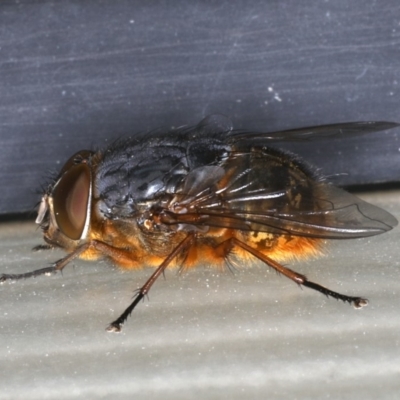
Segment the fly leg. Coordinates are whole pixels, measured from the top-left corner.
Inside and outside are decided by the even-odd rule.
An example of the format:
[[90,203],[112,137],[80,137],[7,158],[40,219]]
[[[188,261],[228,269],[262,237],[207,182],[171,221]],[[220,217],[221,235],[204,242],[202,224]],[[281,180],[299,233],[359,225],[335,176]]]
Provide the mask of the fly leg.
[[0,284],[8,280],[17,280],[35,277],[45,274],[51,274],[60,271],[62,271],[65,266],[74,259],[89,248],[91,244],[89,243],[85,243],[79,247],[71,253],[47,267],[35,270],[30,272],[18,274],[4,274],[0,275]]
[[139,302],[140,302],[149,291],[154,283],[160,275],[164,273],[165,270],[174,258],[187,248],[193,242],[194,238],[194,234],[189,234],[185,239],[181,241],[178,245],[158,267],[155,271],[146,282],[138,291],[133,301],[125,311],[114,321],[105,329],[109,332],[121,332],[122,326],[130,315]]
[[314,282],[308,280],[305,276],[294,271],[282,265],[245,243],[235,238],[231,238],[219,245],[223,247],[227,255],[235,245],[247,251],[277,271],[300,285],[316,290],[323,294],[345,302],[352,303],[356,309],[361,308],[368,304],[368,300],[360,297],[354,297],[341,294],[333,291]]
[[[4,274],[0,275],[0,284],[8,280],[17,280],[35,277],[45,274],[51,274],[60,271],[70,262],[81,255],[83,253],[90,248],[96,249],[100,253],[109,257],[127,260],[127,262],[132,263],[132,259],[123,250],[117,249],[103,242],[96,240],[92,240],[92,241],[85,243],[78,247],[72,252],[66,256],[50,265],[50,266],[29,272],[20,274]],[[33,250],[37,250],[38,246]],[[46,244],[44,248],[47,249]],[[38,248],[42,250],[42,247]]]
[[40,244],[35,246],[32,249],[32,251],[38,251],[45,250],[49,250],[54,248],[55,247],[49,244]]

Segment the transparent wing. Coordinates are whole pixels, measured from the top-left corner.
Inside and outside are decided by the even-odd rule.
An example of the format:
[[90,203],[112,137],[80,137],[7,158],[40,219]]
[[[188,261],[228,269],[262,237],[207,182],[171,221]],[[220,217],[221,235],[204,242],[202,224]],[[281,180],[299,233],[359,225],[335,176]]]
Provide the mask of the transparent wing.
[[[284,153],[275,150],[254,148],[245,152],[233,152],[217,166],[199,168],[191,172],[189,183],[184,184],[182,191],[174,200],[174,208],[165,212],[163,222],[170,225],[180,225],[181,229],[189,230],[194,228],[221,227],[250,231],[260,231],[281,234],[327,238],[352,238],[376,235],[392,229],[398,221],[389,213],[319,179],[312,170],[302,162]],[[202,179],[195,179],[197,174]]]
[[368,122],[351,122],[317,126],[281,131],[268,133],[254,132],[237,132],[233,131],[229,136],[236,142],[248,140],[288,141],[323,139],[331,137],[354,136],[391,129],[400,125],[399,123],[382,121],[370,121]]

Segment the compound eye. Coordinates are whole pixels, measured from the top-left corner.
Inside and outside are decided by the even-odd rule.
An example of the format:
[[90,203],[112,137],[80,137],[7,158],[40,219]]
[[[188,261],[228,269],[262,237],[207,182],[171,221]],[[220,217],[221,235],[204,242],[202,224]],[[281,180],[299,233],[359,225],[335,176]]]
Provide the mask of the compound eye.
[[90,169],[87,164],[84,163],[72,166],[61,176],[52,193],[54,214],[58,227],[64,235],[74,240],[80,240],[84,229],[88,211],[88,206],[91,187]]
[[73,167],[79,164],[84,163],[94,154],[92,151],[88,150],[80,150],[68,159],[63,166],[57,178],[58,179],[66,172],[70,170]]

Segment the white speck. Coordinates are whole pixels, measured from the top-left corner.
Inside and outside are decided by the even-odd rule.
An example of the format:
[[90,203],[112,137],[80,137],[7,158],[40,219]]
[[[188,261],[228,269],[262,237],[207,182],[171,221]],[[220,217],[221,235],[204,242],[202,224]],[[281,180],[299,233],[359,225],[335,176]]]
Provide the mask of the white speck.
[[241,103],[243,101],[241,99],[237,99],[236,101],[237,103]]
[[65,96],[67,93],[66,89],[65,91],[64,89],[61,93],[62,96]]
[[360,79],[367,73],[368,69],[366,66],[361,73],[356,77],[356,80],[359,80]]
[[268,90],[269,92],[273,92],[274,90],[272,87],[268,87]]
[[135,22],[136,21],[132,19],[130,20],[129,21],[130,24],[134,24]]
[[268,101],[266,99],[264,102],[265,105],[268,105]]
[[279,95],[279,94],[276,93],[274,96],[274,99],[280,102],[282,101],[282,100]]
[[330,16],[330,11],[326,12],[326,16],[329,20]]

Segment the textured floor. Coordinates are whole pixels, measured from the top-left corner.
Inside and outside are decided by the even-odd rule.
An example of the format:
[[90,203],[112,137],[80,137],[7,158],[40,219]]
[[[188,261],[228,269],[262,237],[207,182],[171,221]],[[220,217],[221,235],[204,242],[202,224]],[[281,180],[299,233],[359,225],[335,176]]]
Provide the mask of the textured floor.
[[[134,290],[144,282],[152,271],[146,270],[130,273],[120,273],[105,263],[76,262],[59,275],[38,278],[0,286],[0,345],[1,384],[0,399],[91,399],[102,398],[185,399],[262,399],[397,399],[400,392],[400,272],[399,252],[400,229],[396,229],[387,234],[367,239],[335,242],[329,246],[326,256],[321,259],[295,263],[291,267],[320,283],[344,293],[362,295],[371,301],[367,308],[358,310],[307,289],[302,290],[293,283],[262,266],[230,274],[205,269],[178,276],[171,270],[153,286],[149,300],[138,307],[120,335],[107,333],[104,328],[129,304]],[[21,272],[39,268],[60,257],[62,253],[54,251],[34,253],[29,249],[42,241],[40,231],[30,222],[18,223],[4,223],[0,225],[0,247],[1,273]],[[387,209],[400,219],[399,192],[365,194],[364,198]]]

